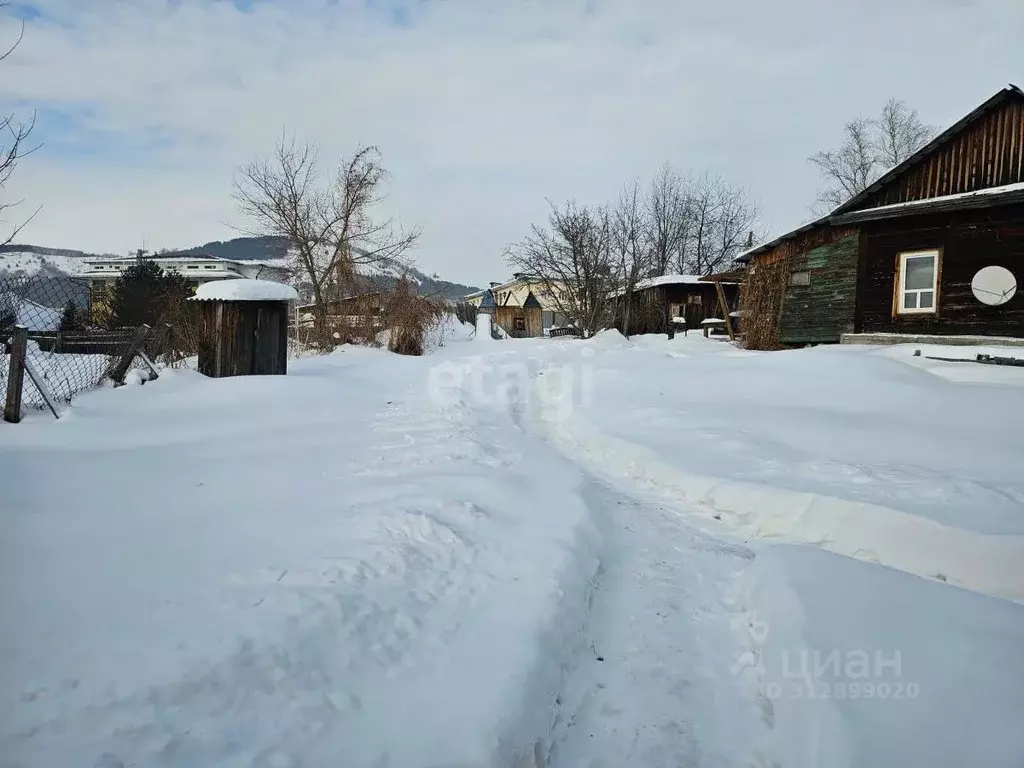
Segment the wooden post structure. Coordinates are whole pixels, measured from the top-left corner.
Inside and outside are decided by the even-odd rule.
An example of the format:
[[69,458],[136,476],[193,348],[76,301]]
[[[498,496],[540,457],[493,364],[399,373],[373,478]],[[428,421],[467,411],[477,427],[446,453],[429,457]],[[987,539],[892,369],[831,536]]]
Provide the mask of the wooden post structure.
[[15,325],[10,343],[11,351],[7,382],[6,396],[3,414],[4,420],[11,423],[18,423],[21,418],[21,407],[27,349],[27,328]]
[[133,336],[129,346],[118,360],[107,370],[106,377],[118,384],[122,384],[129,368],[136,356],[138,352],[142,350],[151,327],[147,325],[143,325],[138,328]]
[[735,341],[735,336],[730,313],[725,296],[724,290],[720,281],[714,281],[720,307],[724,316],[727,332],[731,341]]

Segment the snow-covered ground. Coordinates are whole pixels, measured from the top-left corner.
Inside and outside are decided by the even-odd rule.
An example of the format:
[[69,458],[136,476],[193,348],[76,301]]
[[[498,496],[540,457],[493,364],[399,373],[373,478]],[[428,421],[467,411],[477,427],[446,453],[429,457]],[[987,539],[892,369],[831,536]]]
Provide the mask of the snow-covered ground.
[[191,371],[169,371],[148,385],[84,394],[60,421],[36,415],[0,431],[0,606],[0,765],[443,766],[943,766],[1024,765],[1024,473],[1024,372],[1012,369],[926,360],[907,348],[841,347],[760,355],[698,337],[571,340],[472,341],[473,329],[446,327],[427,358],[407,358],[359,348],[292,362],[288,376],[208,380]]
[[[69,402],[79,394],[101,385],[112,358],[105,355],[85,354],[59,354],[41,351],[37,343],[31,340],[28,344],[28,360],[31,370],[24,377],[22,395],[23,408],[43,410],[47,408],[46,399],[36,386],[34,377],[38,377],[41,384],[51,398],[61,402]],[[0,352],[0,390],[6,394],[6,384],[11,355]]]
[[78,276],[87,272],[88,266],[83,258],[75,256],[45,255],[27,251],[0,252],[0,275],[6,274],[13,276],[33,276],[48,270],[55,270],[71,276]]

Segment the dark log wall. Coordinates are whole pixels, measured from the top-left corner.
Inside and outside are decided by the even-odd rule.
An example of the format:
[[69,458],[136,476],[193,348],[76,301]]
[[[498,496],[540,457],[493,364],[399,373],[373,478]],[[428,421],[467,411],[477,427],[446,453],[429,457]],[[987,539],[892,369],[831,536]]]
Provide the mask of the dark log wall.
[[[858,298],[857,323],[858,331],[969,335],[973,334],[1024,337],[1024,203],[1016,205],[939,215],[907,217],[862,225],[861,287]],[[933,248],[942,249],[942,254],[937,314],[895,317],[893,306],[898,253]],[[990,307],[979,302],[971,292],[971,281],[978,270],[987,265],[998,265],[1009,269],[1018,281],[1018,291],[1011,301],[999,307]]]
[[254,302],[233,302],[201,301],[200,306],[202,341],[199,356],[199,372],[212,377],[223,377],[240,375],[285,374],[287,370],[287,323],[289,311],[287,302],[268,301]]
[[862,209],[965,192],[1024,181],[1024,100],[1011,94],[1001,105],[981,117],[960,134],[877,191],[855,208]]
[[784,344],[829,343],[839,341],[841,334],[854,331],[858,258],[858,238],[856,234],[849,234],[844,238],[789,256],[789,273],[809,272],[809,285],[787,285],[781,309],[779,341]]

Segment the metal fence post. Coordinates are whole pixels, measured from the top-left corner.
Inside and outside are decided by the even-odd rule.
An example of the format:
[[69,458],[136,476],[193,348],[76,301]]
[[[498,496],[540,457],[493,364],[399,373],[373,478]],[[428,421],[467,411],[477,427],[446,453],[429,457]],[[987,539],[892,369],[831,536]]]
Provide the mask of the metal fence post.
[[10,343],[11,352],[8,373],[6,396],[3,417],[6,422],[17,423],[21,420],[21,407],[27,349],[27,338],[28,330],[24,327],[19,325],[14,327]]

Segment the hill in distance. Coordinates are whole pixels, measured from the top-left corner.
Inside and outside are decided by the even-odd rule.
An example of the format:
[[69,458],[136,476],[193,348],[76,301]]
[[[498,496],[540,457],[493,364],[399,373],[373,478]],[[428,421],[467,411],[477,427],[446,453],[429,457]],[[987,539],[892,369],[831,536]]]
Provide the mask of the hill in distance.
[[[97,254],[71,249],[59,249],[26,244],[0,246],[0,274],[38,274],[53,276],[78,274],[84,266],[79,264],[83,260],[112,254]],[[388,289],[404,274],[419,286],[420,294],[456,301],[479,288],[447,281],[435,274],[429,275],[413,267],[408,268],[395,262],[384,262],[361,269],[370,289]],[[288,252],[288,242],[285,238],[266,236],[262,237],[240,237],[225,241],[213,241],[202,245],[159,253],[155,255],[181,254],[186,255],[207,255],[239,261],[285,259]]]

